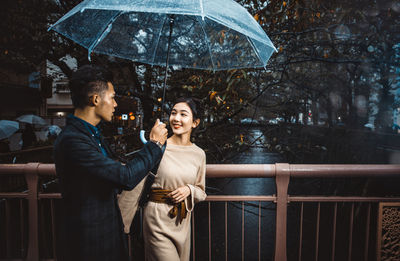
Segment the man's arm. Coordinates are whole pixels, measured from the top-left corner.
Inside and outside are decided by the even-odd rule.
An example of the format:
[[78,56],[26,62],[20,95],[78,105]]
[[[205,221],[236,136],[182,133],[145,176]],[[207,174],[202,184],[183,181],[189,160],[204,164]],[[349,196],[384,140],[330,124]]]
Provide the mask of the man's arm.
[[98,150],[88,137],[82,137],[70,136],[64,138],[62,142],[59,145],[68,168],[79,171],[83,175],[91,175],[111,182],[116,184],[116,187],[128,190],[134,188],[161,159],[162,153],[159,147],[155,144],[151,142],[145,145],[140,151],[135,154],[133,159],[124,165],[105,156],[100,152]]

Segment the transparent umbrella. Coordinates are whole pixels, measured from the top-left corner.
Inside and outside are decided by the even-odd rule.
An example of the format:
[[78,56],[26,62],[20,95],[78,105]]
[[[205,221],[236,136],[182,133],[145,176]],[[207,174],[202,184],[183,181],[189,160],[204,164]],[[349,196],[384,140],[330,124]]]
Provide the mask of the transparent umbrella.
[[220,70],[238,68],[265,67],[269,58],[276,49],[262,28],[246,9],[232,0],[86,0],[70,11],[49,28],[69,38],[88,49],[88,57],[93,52],[115,56],[154,65],[160,65],[165,66],[168,54],[170,54],[168,64],[181,67],[201,69]]
[[4,120],[0,120],[0,140],[3,139],[5,139],[9,137],[17,131],[18,131],[19,127],[19,123],[15,121]]
[[262,28],[244,7],[232,0],[90,0],[86,0],[78,5],[65,15],[49,28],[69,38],[88,49],[88,59],[93,52],[119,57],[148,64],[166,66],[165,73],[162,103],[161,109],[164,109],[165,94],[168,66],[199,69],[218,70],[265,67],[270,57],[276,49]]

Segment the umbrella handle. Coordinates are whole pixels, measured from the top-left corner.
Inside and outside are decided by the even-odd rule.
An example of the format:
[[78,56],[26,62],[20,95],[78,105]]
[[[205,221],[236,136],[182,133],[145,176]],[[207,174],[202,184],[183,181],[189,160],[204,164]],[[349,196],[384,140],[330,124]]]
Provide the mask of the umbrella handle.
[[[144,145],[145,144],[148,142],[146,138],[145,137],[145,130],[140,130],[140,139]],[[160,120],[159,124],[163,124],[162,120],[161,122]]]
[[144,145],[145,144],[148,142],[146,138],[145,137],[145,130],[140,130],[140,139]]
[[[145,130],[141,130],[140,133],[140,138],[143,144],[146,144],[148,142],[144,135],[145,134]],[[167,142],[165,142],[162,147],[161,149],[163,154],[164,153],[166,149]],[[129,153],[124,156],[126,156],[132,154],[137,151],[134,151],[133,153]],[[153,172],[155,173],[158,171]]]

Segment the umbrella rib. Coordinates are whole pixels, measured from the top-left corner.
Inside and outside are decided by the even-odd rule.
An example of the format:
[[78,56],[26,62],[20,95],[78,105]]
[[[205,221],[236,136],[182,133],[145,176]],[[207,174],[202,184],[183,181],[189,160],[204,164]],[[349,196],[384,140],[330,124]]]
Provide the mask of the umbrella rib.
[[214,72],[215,70],[215,65],[214,63],[212,54],[211,49],[210,42],[208,37],[203,26],[204,19],[203,21],[201,18],[201,21],[198,17],[198,20],[203,31],[206,42],[209,50],[210,56],[211,61]]
[[261,62],[262,63],[264,68],[266,69],[266,64],[264,64],[264,63],[260,56],[258,51],[253,42],[252,39],[247,36],[246,37],[252,46],[254,51],[255,51],[256,54],[258,58]]
[[91,54],[92,52],[97,46],[108,34],[111,30],[110,25],[112,28],[112,23],[125,11],[120,11],[109,20],[109,21],[105,26],[102,33],[101,34],[98,38],[94,40],[88,49],[88,60],[91,61]]
[[203,4],[203,0],[199,0],[201,13],[202,20],[204,20],[204,11]]
[[155,57],[157,49],[161,35],[163,29],[166,21],[168,17],[169,16],[165,15],[165,18],[162,24],[160,30],[159,28],[159,32],[158,37],[156,42],[154,51],[152,61],[152,66],[154,63]]

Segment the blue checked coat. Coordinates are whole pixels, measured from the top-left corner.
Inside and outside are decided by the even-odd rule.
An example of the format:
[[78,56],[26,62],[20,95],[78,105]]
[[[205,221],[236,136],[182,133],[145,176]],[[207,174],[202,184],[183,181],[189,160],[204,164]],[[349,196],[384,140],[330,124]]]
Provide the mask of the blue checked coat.
[[[124,237],[122,220],[117,201],[117,194],[121,189],[131,190],[145,177],[147,173],[157,165],[161,159],[162,153],[159,147],[151,142],[147,143],[135,157],[125,165],[104,155],[98,143],[90,131],[80,120],[73,117],[68,117],[66,126],[55,142],[55,158],[56,172],[59,177],[65,212],[66,254],[66,260],[81,261],[112,261],[127,260],[127,246]],[[114,155],[101,137],[103,147],[109,156]]]

